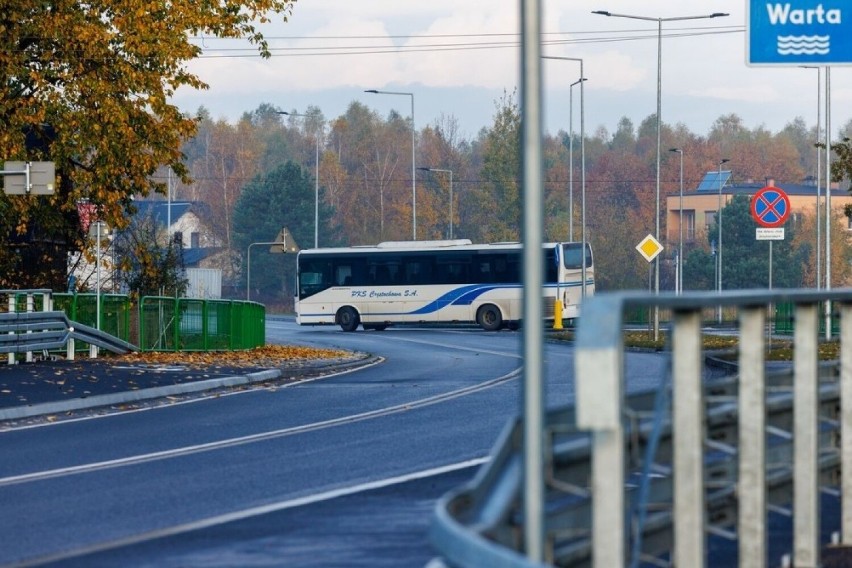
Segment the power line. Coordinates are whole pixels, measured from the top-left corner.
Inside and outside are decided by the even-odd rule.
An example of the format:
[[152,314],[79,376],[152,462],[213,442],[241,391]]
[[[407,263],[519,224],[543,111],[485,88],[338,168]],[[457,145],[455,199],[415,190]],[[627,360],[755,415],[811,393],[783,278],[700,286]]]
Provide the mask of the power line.
[[[269,47],[269,52],[274,56],[299,57],[427,53],[504,49],[514,49],[520,47],[520,40],[505,41],[432,43],[409,45],[366,45],[287,47]],[[560,33],[551,35],[570,36],[566,39],[553,39],[542,42],[546,46],[582,45],[601,43],[614,43],[657,39],[658,33],[647,30],[627,30],[618,35],[602,35],[593,37],[571,38],[574,34]],[[371,39],[375,40],[394,38],[420,39],[441,37],[448,38],[517,37],[517,34],[471,34],[467,35],[424,36],[317,36],[297,38],[290,38],[286,36],[265,38],[267,41],[284,40],[312,40]],[[670,30],[662,35],[666,38],[677,38],[737,34],[744,33],[744,26],[685,28]],[[204,51],[198,58],[235,58],[258,57],[257,48],[253,46],[234,48],[220,48],[204,47]],[[641,35],[629,35],[631,31]]]

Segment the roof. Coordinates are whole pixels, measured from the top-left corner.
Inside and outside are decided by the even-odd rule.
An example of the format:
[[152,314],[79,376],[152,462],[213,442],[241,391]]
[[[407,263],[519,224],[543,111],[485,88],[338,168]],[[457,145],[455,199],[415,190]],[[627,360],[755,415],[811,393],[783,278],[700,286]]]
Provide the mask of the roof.
[[[720,192],[726,195],[752,195],[769,184],[780,189],[790,196],[816,196],[817,190],[815,183],[780,183],[772,180],[736,182],[731,180],[731,172],[723,170],[721,178],[722,188],[719,184],[720,180],[719,170],[707,172],[697,188],[685,191],[684,195],[715,194]],[[832,197],[848,197],[849,193],[845,190],[834,188],[830,191]],[[825,187],[820,188],[821,195],[825,196]],[[674,196],[680,193],[671,191],[668,196]]]
[[140,200],[133,203],[137,210],[136,216],[143,216],[151,215],[158,226],[166,226],[170,218],[172,225],[184,215],[196,206],[195,202],[183,201]]
[[183,248],[182,253],[184,264],[191,267],[196,265],[206,258],[211,256],[223,250],[222,247],[199,247],[195,248]]
[[723,170],[715,170],[713,171],[707,172],[697,188],[696,191],[700,192],[705,191],[718,191],[721,183],[722,188],[727,184],[731,176],[732,172]]

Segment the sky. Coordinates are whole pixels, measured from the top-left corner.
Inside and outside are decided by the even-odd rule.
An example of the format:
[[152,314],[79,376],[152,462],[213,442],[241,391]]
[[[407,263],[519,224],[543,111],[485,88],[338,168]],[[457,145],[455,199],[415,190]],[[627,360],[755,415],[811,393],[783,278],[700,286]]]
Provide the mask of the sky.
[[[206,92],[182,88],[171,101],[189,114],[204,106],[214,118],[232,122],[265,102],[286,111],[304,112],[311,105],[319,108],[327,120],[341,116],[353,101],[361,102],[385,117],[392,111],[410,117],[412,97],[417,130],[452,117],[457,121],[460,135],[473,139],[481,129],[492,125],[498,100],[519,88],[520,1],[516,0],[432,0],[425,2],[393,0],[297,0],[286,23],[280,21],[260,26],[274,54],[265,60],[244,40],[198,38],[205,54],[188,67],[211,87]],[[637,125],[657,110],[657,18],[674,18],[729,13],[727,17],[664,22],[662,46],[662,120],[668,124],[684,124],[696,134],[706,135],[720,115],[737,114],[748,128],[762,126],[775,132],[799,116],[811,127],[817,123],[818,106],[825,125],[825,101],[818,102],[818,70],[795,67],[754,67],[746,64],[746,0],[692,0],[685,2],[648,0],[542,0],[543,55],[582,59],[585,78],[582,100],[579,86],[568,87],[580,78],[579,61],[548,59],[543,60],[545,130],[551,134],[571,129],[579,133],[582,109],[587,136],[603,127],[612,135],[623,116]],[[831,129],[835,132],[852,117],[852,69],[836,66],[831,71]],[[655,19],[647,21],[591,14],[594,9]],[[367,88],[412,93],[413,97],[364,93]],[[826,71],[819,72],[824,90]]]

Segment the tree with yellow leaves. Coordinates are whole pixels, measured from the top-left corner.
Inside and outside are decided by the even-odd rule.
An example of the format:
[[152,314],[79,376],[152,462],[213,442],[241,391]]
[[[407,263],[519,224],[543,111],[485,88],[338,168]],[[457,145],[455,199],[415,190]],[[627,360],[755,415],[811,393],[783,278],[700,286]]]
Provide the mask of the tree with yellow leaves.
[[275,15],[288,19],[294,0],[221,0],[214,2],[143,0],[57,0],[50,2],[6,2],[0,18],[0,119],[0,156],[1,160],[53,161],[57,169],[57,192],[49,197],[0,195],[0,241],[16,246],[0,246],[0,286],[63,287],[66,250],[83,247],[83,235],[77,222],[76,203],[85,197],[97,207],[99,218],[116,228],[126,227],[133,194],[165,193],[165,184],[151,178],[159,166],[169,166],[184,182],[189,181],[179,148],[195,131],[196,121],[168,102],[179,87],[205,89],[206,84],[187,70],[186,63],[200,56],[202,49],[192,38],[199,35],[248,39],[263,57],[269,57],[268,45],[256,27]]

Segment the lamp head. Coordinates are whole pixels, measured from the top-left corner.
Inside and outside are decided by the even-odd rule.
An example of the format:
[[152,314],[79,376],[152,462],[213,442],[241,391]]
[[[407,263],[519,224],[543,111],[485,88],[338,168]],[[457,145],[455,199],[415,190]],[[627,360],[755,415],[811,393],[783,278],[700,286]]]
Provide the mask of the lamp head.
[[729,15],[729,13],[718,13],[718,12],[710,15],[711,18],[722,17],[730,16]]
[[593,14],[608,16],[611,16],[611,13],[607,11],[592,11]]
[[728,162],[730,162],[730,159],[721,159],[719,163],[720,166]]
[[371,90],[366,90],[363,92],[367,93],[378,94],[379,91],[375,89],[369,89]]
[[678,153],[682,153],[682,149],[678,148],[670,148],[669,151],[671,152]]

